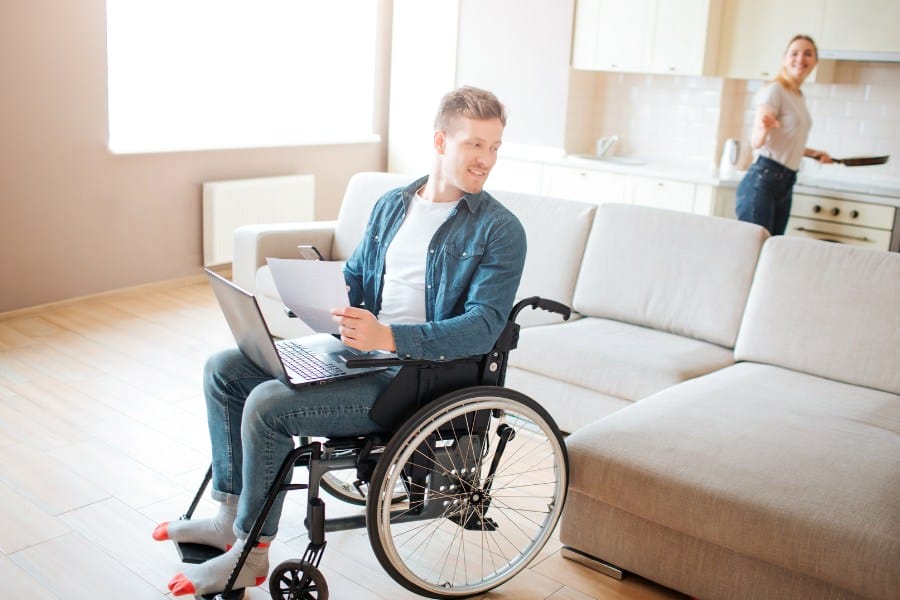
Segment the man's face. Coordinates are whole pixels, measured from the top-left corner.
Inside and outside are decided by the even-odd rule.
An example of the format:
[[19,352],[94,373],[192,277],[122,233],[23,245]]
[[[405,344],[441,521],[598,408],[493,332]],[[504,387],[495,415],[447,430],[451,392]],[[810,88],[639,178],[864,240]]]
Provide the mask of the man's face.
[[435,135],[435,146],[441,157],[440,171],[445,182],[468,194],[476,194],[481,192],[488,176],[497,159],[497,153],[502,141],[503,125],[499,118],[484,120],[456,117],[446,130],[439,130]]

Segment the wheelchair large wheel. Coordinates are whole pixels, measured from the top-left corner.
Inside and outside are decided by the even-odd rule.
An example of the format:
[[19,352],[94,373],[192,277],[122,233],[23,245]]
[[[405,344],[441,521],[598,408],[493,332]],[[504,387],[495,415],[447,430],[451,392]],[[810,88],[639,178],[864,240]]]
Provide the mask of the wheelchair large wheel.
[[[481,594],[508,581],[527,566],[549,539],[559,519],[565,499],[568,473],[568,460],[562,436],[549,414],[532,399],[507,388],[483,386],[452,392],[422,408],[394,434],[373,474],[366,511],[369,540],[382,567],[399,583],[412,592],[435,598],[456,598]],[[407,488],[407,499],[399,505],[388,501],[399,483]]]

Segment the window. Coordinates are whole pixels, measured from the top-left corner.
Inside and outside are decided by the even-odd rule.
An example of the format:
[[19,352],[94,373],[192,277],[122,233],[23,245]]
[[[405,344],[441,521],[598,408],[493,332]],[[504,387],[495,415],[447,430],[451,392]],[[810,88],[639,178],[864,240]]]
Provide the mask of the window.
[[107,0],[109,146],[114,153],[125,153],[351,142],[378,139],[373,133],[376,31],[378,2],[371,0]]

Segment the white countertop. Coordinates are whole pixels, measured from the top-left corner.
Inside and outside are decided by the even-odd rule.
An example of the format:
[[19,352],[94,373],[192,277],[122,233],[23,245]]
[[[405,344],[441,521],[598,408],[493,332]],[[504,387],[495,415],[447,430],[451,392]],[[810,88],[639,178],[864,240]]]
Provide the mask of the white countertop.
[[[515,148],[503,153],[505,157],[520,160],[646,177],[666,179],[719,187],[736,187],[745,171],[738,171],[730,177],[720,178],[717,168],[699,161],[647,156],[624,157],[629,164],[622,164],[623,157],[615,157],[610,160],[600,160],[564,154],[560,150],[537,148]],[[866,177],[864,170],[869,167],[845,167],[838,165],[822,167],[815,165],[807,171],[801,169],[794,192],[884,204],[900,207],[900,178],[888,177]]]

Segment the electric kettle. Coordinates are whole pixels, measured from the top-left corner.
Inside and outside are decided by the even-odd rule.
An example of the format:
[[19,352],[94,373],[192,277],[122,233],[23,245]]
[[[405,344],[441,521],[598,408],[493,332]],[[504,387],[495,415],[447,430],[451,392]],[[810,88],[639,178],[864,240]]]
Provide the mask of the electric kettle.
[[733,177],[736,173],[738,167],[738,163],[740,159],[740,141],[733,138],[729,138],[724,141],[720,163],[719,172],[720,178],[726,178]]

